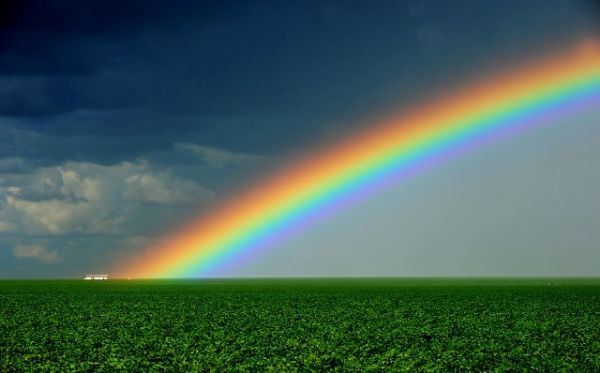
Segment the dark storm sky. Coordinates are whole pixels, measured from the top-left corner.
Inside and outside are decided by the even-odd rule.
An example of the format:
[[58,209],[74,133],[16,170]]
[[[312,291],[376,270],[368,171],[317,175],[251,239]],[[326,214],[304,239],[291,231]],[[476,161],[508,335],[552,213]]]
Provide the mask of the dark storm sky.
[[[485,1],[477,0],[433,1],[271,1],[249,2],[221,1],[19,1],[5,0],[0,5],[0,277],[57,276],[67,277],[102,268],[148,242],[154,235],[219,201],[233,186],[246,181],[317,142],[337,138],[375,114],[420,101],[438,88],[470,76],[472,72],[497,67],[595,32],[600,19],[596,1],[530,0]],[[260,266],[255,273],[270,273]]]

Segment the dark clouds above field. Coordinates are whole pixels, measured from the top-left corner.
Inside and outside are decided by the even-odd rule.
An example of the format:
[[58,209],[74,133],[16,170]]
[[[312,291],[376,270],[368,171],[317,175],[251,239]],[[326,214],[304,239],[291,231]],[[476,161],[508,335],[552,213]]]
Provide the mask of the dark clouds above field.
[[7,1],[0,2],[0,227],[0,277],[68,276],[101,269],[189,217],[226,197],[231,190],[310,146],[342,135],[382,110],[410,105],[447,84],[469,76],[472,71],[495,67],[596,31],[600,20],[597,4],[592,1],[381,1],[232,2],[180,1]]

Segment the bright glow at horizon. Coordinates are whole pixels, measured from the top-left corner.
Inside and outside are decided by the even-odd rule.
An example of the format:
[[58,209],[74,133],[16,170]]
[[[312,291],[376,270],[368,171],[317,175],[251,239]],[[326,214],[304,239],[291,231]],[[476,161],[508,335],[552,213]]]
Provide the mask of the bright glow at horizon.
[[200,277],[219,263],[236,260],[239,254],[265,249],[340,210],[345,205],[364,198],[448,157],[473,145],[492,140],[516,130],[545,123],[551,117],[561,117],[600,104],[600,53],[596,43],[586,42],[564,53],[533,62],[512,70],[495,74],[482,82],[454,90],[453,94],[373,125],[367,131],[347,138],[295,162],[266,180],[250,188],[234,201],[223,204],[165,240],[145,249],[144,256],[133,257],[131,265],[119,274],[124,277],[155,278],[180,277]]

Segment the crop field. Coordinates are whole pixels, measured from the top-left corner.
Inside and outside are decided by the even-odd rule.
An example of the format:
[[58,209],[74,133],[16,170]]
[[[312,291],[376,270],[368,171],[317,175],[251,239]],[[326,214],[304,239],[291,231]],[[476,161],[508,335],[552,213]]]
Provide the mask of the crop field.
[[570,371],[600,371],[600,279],[403,279],[265,280],[150,281],[0,281],[0,371],[176,371],[221,370],[285,371],[304,370],[365,371],[496,371],[519,370]]

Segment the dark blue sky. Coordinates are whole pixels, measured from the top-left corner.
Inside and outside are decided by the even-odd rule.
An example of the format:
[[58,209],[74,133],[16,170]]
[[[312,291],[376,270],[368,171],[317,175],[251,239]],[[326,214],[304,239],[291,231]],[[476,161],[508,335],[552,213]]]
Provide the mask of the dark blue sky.
[[552,49],[598,31],[600,9],[596,1],[564,0],[344,1],[271,1],[249,2],[221,1],[101,1],[5,0],[0,5],[0,255],[0,277],[56,276],[63,277],[100,269],[130,253],[170,227],[228,196],[227,192],[278,165],[281,161],[323,142],[361,128],[371,117],[419,102],[435,92],[476,75]]

